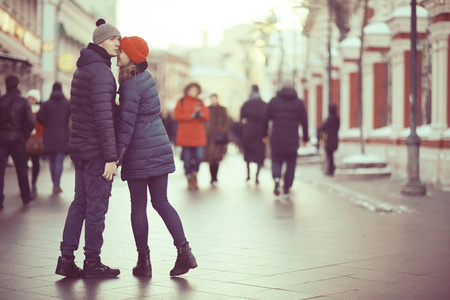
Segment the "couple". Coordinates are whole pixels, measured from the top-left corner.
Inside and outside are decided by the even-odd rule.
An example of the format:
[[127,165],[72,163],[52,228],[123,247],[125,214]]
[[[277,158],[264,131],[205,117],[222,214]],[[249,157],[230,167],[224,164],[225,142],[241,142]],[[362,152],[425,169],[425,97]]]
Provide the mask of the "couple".
[[[105,226],[105,215],[107,211],[114,176],[118,166],[122,165],[121,178],[127,181],[131,197],[131,223],[138,253],[137,265],[133,269],[133,275],[151,277],[152,273],[148,246],[147,187],[150,192],[152,205],[162,218],[174,240],[178,255],[174,267],[170,272],[171,277],[184,274],[197,265],[185,236],[180,218],[175,209],[168,203],[167,192],[168,174],[175,171],[172,149],[160,118],[160,103],[154,79],[147,70],[147,58],[149,51],[146,41],[138,37],[121,37],[117,29],[100,18],[93,34],[93,42],[80,52],[80,57],[77,62],[77,69],[73,76],[70,99],[72,127],[69,144],[69,151],[75,167],[75,195],[68,212],[63,233],[63,239],[60,246],[61,253],[55,273],[69,277],[117,277],[121,272],[101,263],[100,253],[103,242],[102,234]],[[83,271],[74,262],[74,251],[78,248],[83,222],[85,222],[85,257]],[[115,110],[116,83],[111,70],[111,58],[118,56],[117,65],[119,69],[119,109]]]

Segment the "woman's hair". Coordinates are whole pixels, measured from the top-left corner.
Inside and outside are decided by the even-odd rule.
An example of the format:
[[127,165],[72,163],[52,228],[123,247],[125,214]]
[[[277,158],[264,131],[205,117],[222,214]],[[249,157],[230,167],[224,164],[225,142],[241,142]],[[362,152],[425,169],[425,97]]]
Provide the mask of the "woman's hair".
[[137,67],[135,63],[130,59],[129,63],[125,66],[121,67],[119,67],[118,81],[120,85],[121,84],[132,77],[135,77],[138,73]]
[[198,91],[198,95],[201,94],[201,88],[199,84],[195,82],[191,83],[189,83],[184,89],[184,95],[187,95],[188,91],[193,87],[196,87]]

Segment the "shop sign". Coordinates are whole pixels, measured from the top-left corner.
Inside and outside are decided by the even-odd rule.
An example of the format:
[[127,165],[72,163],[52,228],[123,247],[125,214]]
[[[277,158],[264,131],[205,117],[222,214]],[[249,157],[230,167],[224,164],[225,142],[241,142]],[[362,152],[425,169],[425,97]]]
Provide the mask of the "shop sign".
[[20,41],[22,45],[31,51],[38,55],[41,53],[41,40],[34,35],[31,31],[25,30],[23,26],[22,26],[13,18],[6,12],[0,8],[0,29],[7,34],[15,38]]

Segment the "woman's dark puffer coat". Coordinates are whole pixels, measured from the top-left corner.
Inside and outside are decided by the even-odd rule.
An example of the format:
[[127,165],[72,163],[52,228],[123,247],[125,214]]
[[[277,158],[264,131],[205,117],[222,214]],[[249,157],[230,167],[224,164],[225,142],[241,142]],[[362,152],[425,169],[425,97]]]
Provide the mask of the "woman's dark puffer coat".
[[114,120],[114,106],[116,94],[116,83],[112,72],[110,68],[111,64],[110,57],[104,48],[94,44],[89,44],[87,48],[82,49],[80,53],[80,57],[77,62],[77,69],[74,74],[71,86],[70,108],[72,124],[72,128],[69,141],[69,150],[72,160],[79,161],[90,160],[96,158],[102,158],[107,162],[113,162],[117,160],[117,155]]
[[117,152],[119,156],[119,165],[122,164],[121,176],[122,180],[135,179],[143,179],[171,173],[175,171],[175,168],[172,149],[166,132],[162,122],[159,116],[160,108],[160,102],[154,79],[149,72],[145,71],[130,79],[121,84],[119,92],[120,94],[120,102],[119,117],[117,131]]

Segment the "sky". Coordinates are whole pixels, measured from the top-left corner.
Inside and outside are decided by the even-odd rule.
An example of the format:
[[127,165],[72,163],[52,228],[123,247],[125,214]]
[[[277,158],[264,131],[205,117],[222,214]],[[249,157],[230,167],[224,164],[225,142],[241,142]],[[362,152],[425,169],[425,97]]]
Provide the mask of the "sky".
[[224,1],[212,0],[118,0],[117,4],[118,12],[118,26],[123,36],[139,36],[145,39],[150,47],[164,49],[173,44],[188,47],[201,47],[205,30],[208,31],[209,41],[208,46],[217,46],[221,40],[223,30],[241,23],[249,23],[256,19],[261,19],[268,15],[269,11],[274,8],[276,13],[283,17],[285,27],[293,24],[294,13],[287,3],[293,1],[279,0],[228,0]]

